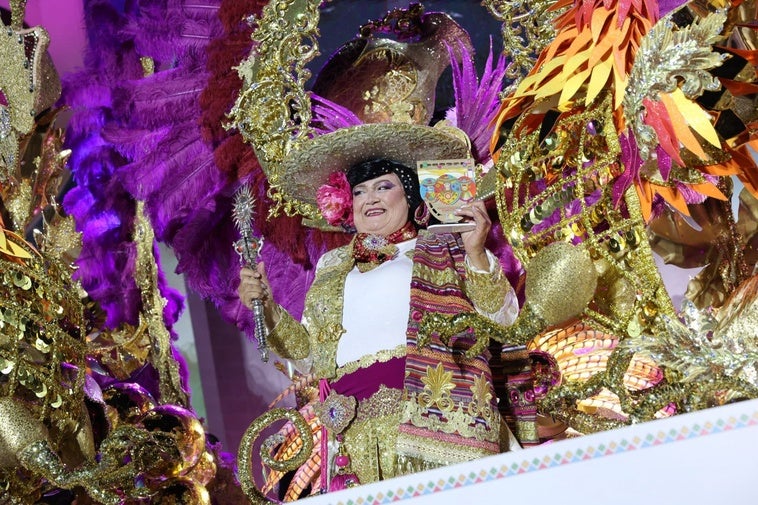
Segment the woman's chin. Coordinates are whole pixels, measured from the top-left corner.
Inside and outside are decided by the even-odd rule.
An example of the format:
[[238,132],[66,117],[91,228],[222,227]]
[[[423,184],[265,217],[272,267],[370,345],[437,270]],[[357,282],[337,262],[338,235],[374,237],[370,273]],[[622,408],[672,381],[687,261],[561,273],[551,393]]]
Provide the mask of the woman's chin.
[[365,217],[355,224],[357,232],[378,235],[388,235],[402,228],[407,222],[396,222],[396,220],[389,220],[384,216],[377,216],[373,217]]
[[386,232],[387,225],[386,221],[375,218],[364,218],[360,224],[356,223],[356,229],[359,233],[380,234],[386,234],[392,232]]

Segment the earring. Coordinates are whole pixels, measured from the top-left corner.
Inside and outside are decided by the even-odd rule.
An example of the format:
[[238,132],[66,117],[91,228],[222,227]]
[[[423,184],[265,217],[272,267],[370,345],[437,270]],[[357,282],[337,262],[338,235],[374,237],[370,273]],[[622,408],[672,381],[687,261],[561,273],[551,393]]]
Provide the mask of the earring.
[[431,215],[428,207],[425,202],[421,202],[417,207],[414,213],[414,222],[421,227],[425,227],[429,223]]

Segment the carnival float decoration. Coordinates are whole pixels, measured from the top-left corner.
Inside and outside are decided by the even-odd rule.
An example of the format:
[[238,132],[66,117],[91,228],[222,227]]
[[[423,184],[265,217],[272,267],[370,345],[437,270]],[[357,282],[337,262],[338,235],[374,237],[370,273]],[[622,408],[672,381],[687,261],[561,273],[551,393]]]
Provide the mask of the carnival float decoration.
[[[511,85],[501,104],[491,147],[497,162],[489,172],[482,167],[480,185],[492,186],[504,237],[526,270],[526,296],[521,315],[511,329],[489,327],[491,338],[548,354],[561,372],[539,403],[540,410],[564,422],[572,434],[587,433],[756,396],[751,353],[733,354],[730,349],[745,350],[743,337],[725,344],[713,324],[697,324],[690,305],[682,315],[690,325],[682,324],[654,262],[648,238],[648,223],[666,213],[681,216],[696,227],[687,207],[711,200],[729,200],[727,177],[735,176],[751,191],[755,189],[755,162],[745,155],[748,143],[755,142],[748,127],[728,133],[696,99],[724,87],[742,98],[753,93],[754,71],[741,74],[742,84],[714,75],[728,56],[739,57],[741,50],[713,49],[731,33],[724,13],[683,6],[661,18],[655,2],[577,2],[554,2],[548,11],[556,13],[554,37],[544,43],[530,71]],[[232,113],[234,124],[253,146],[272,187],[274,210],[318,220],[316,207],[287,196],[299,181],[281,180],[279,172],[314,135],[359,135],[364,118],[355,117],[355,99],[336,96],[337,106],[320,96],[317,83],[311,96],[303,84],[311,76],[306,64],[317,48],[318,4],[271,3],[253,34],[256,55],[239,67],[244,86]],[[459,326],[484,325],[475,315],[430,316],[420,331],[427,336],[459,332]],[[730,278],[748,279],[749,270],[732,268]],[[336,129],[311,131],[308,126],[330,122]],[[748,105],[742,124],[754,121],[755,112]],[[360,33],[367,38],[377,23],[369,23]],[[740,297],[740,314],[749,317],[744,297]],[[729,117],[730,107],[722,102],[719,116]],[[489,125],[488,114],[479,114],[480,124]],[[282,61],[292,73],[282,76]],[[291,29],[285,36],[279,29],[283,26]],[[387,114],[385,124],[397,121]]]
[[163,310],[169,305],[163,293],[178,300],[167,289],[154,254],[154,234],[139,202],[135,207],[134,227],[127,231],[135,246],[133,279],[139,294],[136,324],[107,324],[104,308],[81,287],[74,264],[87,250],[71,216],[65,214],[56,200],[68,176],[67,164],[72,152],[63,148],[66,136],[54,120],[66,107],[54,107],[61,93],[61,83],[47,51],[49,37],[43,27],[22,28],[25,1],[12,2],[12,21],[5,27],[0,48],[4,63],[0,76],[2,162],[0,166],[0,324],[0,485],[3,503],[91,502],[108,504],[133,503],[211,503],[207,485],[217,479],[223,489],[223,474],[227,471],[232,491],[219,492],[232,498],[239,489],[198,419],[192,411],[180,362],[174,357],[170,319],[176,312]]
[[[497,218],[489,244],[523,295],[521,314],[512,328],[498,327],[469,314],[425,319],[420,344],[474,324],[486,330],[499,351],[504,415],[526,447],[554,436],[574,436],[758,396],[756,317],[756,86],[755,1],[657,5],[653,0],[482,2],[481,9],[501,23],[503,55],[492,55],[478,72],[469,35],[450,17],[415,4],[364,24],[315,77],[309,65],[318,54],[321,2],[313,0],[221,0],[116,2],[89,0],[84,11],[91,42],[85,70],[63,81],[61,102],[74,110],[66,134],[54,127],[61,85],[45,51],[47,36],[43,28],[22,29],[24,1],[13,1],[13,21],[0,36],[0,53],[8,63],[0,72],[0,197],[2,204],[0,342],[0,486],[19,504],[52,498],[110,503],[228,503],[289,501],[317,492],[323,468],[319,451],[324,435],[313,377],[300,376],[245,433],[238,454],[238,484],[191,409],[181,362],[172,349],[172,329],[182,302],[168,286],[158,264],[156,241],[171,247],[187,284],[253,339],[256,335],[254,320],[235,295],[240,234],[233,215],[239,187],[251,188],[246,213],[258,216],[245,233],[266,239],[259,257],[267,263],[274,296],[297,316],[318,256],[347,238],[323,220],[315,204],[290,197],[299,181],[282,178],[284,163],[295,163],[301,147],[319,135],[360,135],[361,128],[386,128],[387,135],[418,128],[431,138],[464,133],[477,163],[477,185]],[[690,285],[683,307],[675,307],[653,260],[653,250],[675,265],[705,267]],[[435,83],[449,64],[456,103],[441,115],[434,100]],[[354,94],[336,76],[357,60],[368,64],[356,74],[378,85]],[[537,413],[556,420],[552,434],[539,427]],[[73,187],[56,204],[68,166]],[[297,410],[278,406],[285,394],[296,395]],[[253,458],[256,446],[264,465],[262,478]],[[265,429],[284,420],[284,427],[264,438]],[[731,205],[740,186],[738,215]]]
[[[511,122],[496,165],[498,205],[506,237],[522,261],[559,240],[587,246],[599,273],[597,294],[576,323],[530,338],[530,347],[547,351],[562,363],[563,384],[553,389],[543,401],[542,407],[565,419],[572,427],[586,432],[719,404],[728,400],[755,397],[755,385],[740,375],[741,368],[753,366],[735,354],[727,366],[712,358],[723,345],[717,326],[694,325],[688,339],[654,262],[646,230],[651,220],[674,215],[697,229],[701,226],[691,218],[687,205],[731,199],[729,176],[737,176],[749,192],[755,192],[756,162],[743,152],[754,139],[749,128],[730,130],[712,118],[731,108],[723,102],[717,114],[709,110],[703,94],[725,89],[744,96],[755,78],[754,70],[741,74],[748,87],[713,74],[728,58],[741,58],[739,49],[716,49],[730,35],[724,12],[684,5],[659,19],[657,6],[647,2],[598,3],[593,6],[564,4],[567,9],[557,21],[558,33],[514,92],[504,99],[497,122],[502,126]],[[732,289],[752,275],[737,254],[724,270]],[[692,369],[714,363],[707,380],[695,380]],[[666,355],[673,350],[688,349],[689,365]],[[691,323],[707,315],[695,315],[694,306],[687,306],[683,315]],[[748,109],[746,123],[754,120],[755,112]],[[731,208],[722,206],[723,214],[731,216]]]

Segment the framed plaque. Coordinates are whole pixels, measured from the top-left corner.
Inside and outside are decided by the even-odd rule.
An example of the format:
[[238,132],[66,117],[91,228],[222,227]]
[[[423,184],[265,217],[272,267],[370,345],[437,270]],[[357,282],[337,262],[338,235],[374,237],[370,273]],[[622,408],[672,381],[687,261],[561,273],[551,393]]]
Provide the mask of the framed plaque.
[[417,167],[421,196],[427,205],[431,213],[440,223],[429,226],[428,230],[442,233],[471,231],[475,226],[473,222],[465,221],[464,217],[454,214],[456,210],[473,202],[476,198],[475,163],[474,159],[433,160],[417,161]]

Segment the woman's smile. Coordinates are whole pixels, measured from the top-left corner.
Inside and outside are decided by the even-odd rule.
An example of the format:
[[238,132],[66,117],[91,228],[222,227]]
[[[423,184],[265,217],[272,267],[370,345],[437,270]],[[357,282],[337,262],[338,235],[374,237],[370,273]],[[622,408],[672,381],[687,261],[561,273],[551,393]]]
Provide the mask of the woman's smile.
[[358,232],[384,235],[388,235],[404,226],[408,219],[408,211],[409,207],[401,181],[395,173],[389,173],[356,185],[353,189],[353,207],[355,227]]

